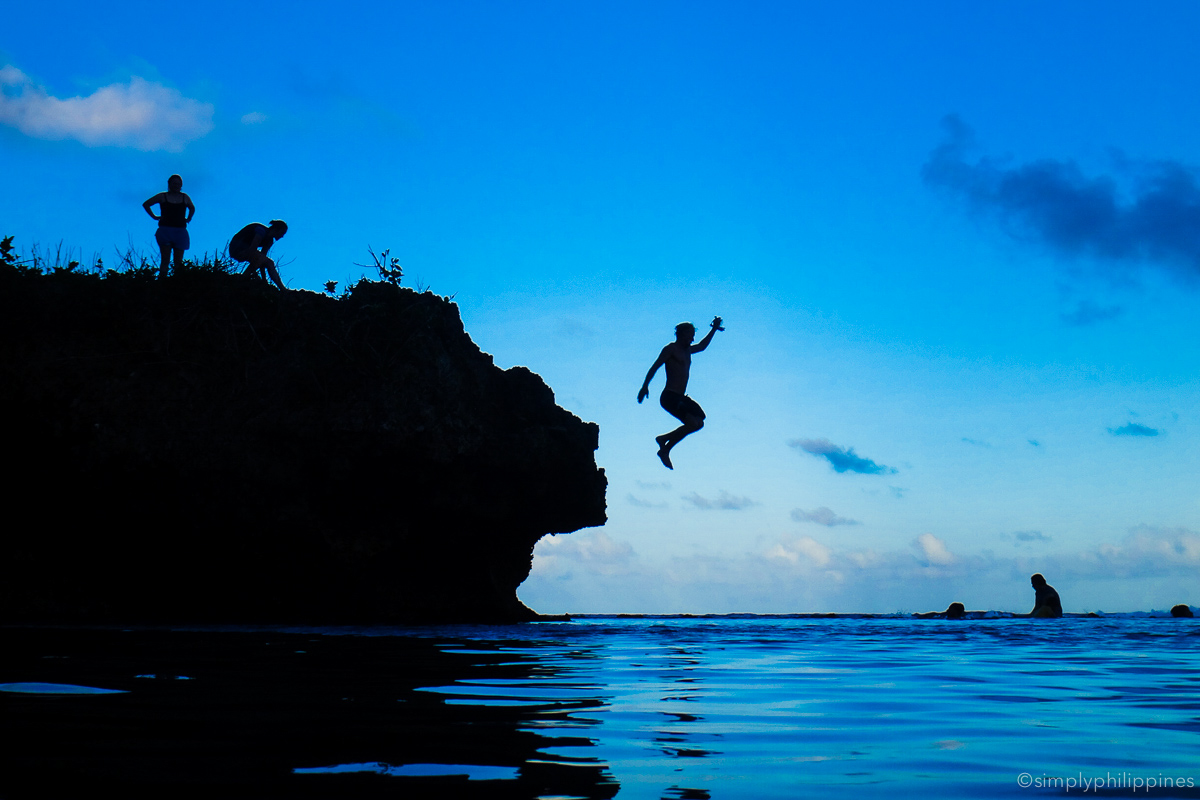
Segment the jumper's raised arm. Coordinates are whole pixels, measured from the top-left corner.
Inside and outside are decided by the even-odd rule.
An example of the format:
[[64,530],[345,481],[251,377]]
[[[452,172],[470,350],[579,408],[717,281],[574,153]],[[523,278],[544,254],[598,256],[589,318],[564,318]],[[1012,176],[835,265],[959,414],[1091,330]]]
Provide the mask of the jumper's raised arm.
[[700,342],[691,346],[691,352],[695,353],[700,352],[706,349],[717,331],[724,331],[722,324],[722,320],[719,316],[714,318],[710,330]]

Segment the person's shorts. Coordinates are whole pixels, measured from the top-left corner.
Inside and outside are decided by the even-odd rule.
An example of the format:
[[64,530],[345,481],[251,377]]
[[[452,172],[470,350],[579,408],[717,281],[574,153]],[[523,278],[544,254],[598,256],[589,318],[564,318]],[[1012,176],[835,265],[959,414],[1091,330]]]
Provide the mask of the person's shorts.
[[160,247],[168,247],[172,249],[184,251],[190,248],[190,238],[186,228],[164,226],[158,228],[155,237]]
[[668,390],[664,390],[660,396],[660,404],[662,408],[682,422],[686,422],[686,416],[696,416],[703,420],[707,416],[697,402],[683,394]]
[[252,259],[250,254],[254,252],[254,248],[232,249],[229,250],[229,256],[234,260],[240,262],[248,262]]

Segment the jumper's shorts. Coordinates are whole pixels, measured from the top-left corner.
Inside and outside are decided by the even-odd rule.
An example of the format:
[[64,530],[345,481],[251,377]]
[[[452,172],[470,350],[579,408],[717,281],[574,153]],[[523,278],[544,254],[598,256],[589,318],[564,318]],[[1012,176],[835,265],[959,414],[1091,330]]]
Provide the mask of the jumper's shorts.
[[186,228],[176,227],[164,227],[158,227],[155,237],[160,247],[168,247],[172,249],[184,251],[190,248],[190,238]]
[[686,422],[686,416],[696,416],[703,420],[707,416],[697,402],[683,394],[669,390],[664,389],[660,396],[660,404],[662,408],[682,422]]

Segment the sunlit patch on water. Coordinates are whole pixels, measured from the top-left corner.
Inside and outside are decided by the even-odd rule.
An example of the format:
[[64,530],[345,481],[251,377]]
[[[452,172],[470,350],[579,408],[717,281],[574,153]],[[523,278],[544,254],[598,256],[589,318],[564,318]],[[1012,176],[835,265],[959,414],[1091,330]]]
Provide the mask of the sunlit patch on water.
[[939,749],[946,750],[957,750],[967,746],[964,742],[956,740],[941,740],[933,743],[933,746]]

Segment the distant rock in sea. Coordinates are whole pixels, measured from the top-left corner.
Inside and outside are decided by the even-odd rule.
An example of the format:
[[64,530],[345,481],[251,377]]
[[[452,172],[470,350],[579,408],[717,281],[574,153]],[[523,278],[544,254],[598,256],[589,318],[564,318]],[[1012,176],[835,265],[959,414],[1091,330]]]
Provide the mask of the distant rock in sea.
[[605,523],[605,476],[594,460],[599,428],[558,407],[543,380],[522,366],[502,371],[470,340],[452,301],[365,279],[339,299],[304,291],[279,292],[254,277],[190,269],[161,282],[139,274],[36,273],[4,265],[0,270],[0,404],[6,423],[4,451],[9,465],[0,578],[0,620],[7,622],[506,622],[537,618],[516,596],[516,588],[529,574],[534,544],[547,533],[565,533]]
[[1188,618],[1195,617],[1190,607],[1184,604],[1177,604],[1171,608],[1171,613],[1172,617],[1183,617]]

